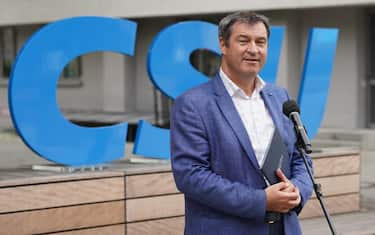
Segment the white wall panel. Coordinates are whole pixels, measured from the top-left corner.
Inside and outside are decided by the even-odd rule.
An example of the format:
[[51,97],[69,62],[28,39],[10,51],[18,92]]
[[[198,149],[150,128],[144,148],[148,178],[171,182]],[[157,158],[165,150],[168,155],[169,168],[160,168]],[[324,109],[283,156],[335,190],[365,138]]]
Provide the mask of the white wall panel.
[[259,10],[292,9],[297,9],[323,7],[332,7],[375,4],[375,0],[303,0],[264,0],[260,1],[250,0],[237,0],[227,1],[205,0],[207,1],[193,0],[188,1],[182,0],[156,0],[152,1],[146,0],[138,0],[136,1],[124,0],[33,0],[0,0],[0,25],[19,24],[26,24],[48,22],[63,18],[84,15],[90,15],[113,16],[129,18],[189,15],[210,14],[228,12],[246,9]]

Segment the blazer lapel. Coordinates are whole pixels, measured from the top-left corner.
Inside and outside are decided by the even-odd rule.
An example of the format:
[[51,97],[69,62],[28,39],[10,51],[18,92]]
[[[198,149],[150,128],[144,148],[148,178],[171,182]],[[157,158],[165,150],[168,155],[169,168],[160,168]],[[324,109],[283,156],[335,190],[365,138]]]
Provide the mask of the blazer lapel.
[[[214,87],[216,96],[216,100],[219,107],[221,111],[225,118],[232,128],[238,139],[241,145],[247,154],[251,162],[256,169],[259,169],[259,166],[257,159],[253,150],[251,142],[245,128],[239,115],[234,105],[230,96],[227,92],[218,73],[214,79]],[[261,174],[260,169],[258,173]]]
[[279,132],[281,135],[283,128],[282,120],[280,118],[280,114],[278,111],[278,109],[275,95],[272,91],[271,87],[268,85],[266,85],[262,90],[260,93],[264,101],[266,107],[269,112],[272,119],[274,123],[275,127]]

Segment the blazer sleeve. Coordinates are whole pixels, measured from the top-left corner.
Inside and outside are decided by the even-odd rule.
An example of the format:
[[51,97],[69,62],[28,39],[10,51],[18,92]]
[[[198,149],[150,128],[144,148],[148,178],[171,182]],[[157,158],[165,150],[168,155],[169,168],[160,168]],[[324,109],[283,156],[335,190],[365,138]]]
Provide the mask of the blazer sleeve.
[[236,216],[258,220],[263,222],[266,214],[266,195],[264,190],[254,189],[241,183],[232,181],[219,175],[212,171],[211,166],[211,160],[210,143],[207,132],[201,114],[197,111],[197,107],[189,96],[182,96],[176,100],[172,111],[171,120],[171,158],[172,168],[177,188],[188,197],[212,208]]
[[[300,155],[298,151],[296,151],[293,153],[291,169],[292,175],[291,180],[295,186],[299,189],[301,197],[301,201],[300,205],[295,208],[295,211],[299,214],[303,207],[311,196],[313,190],[313,186],[310,178],[307,171],[301,155]],[[312,167],[312,162],[309,156],[307,155],[306,155],[309,165],[310,169],[314,169]]]
[[[299,214],[303,207],[311,196],[313,189],[313,185],[311,180],[309,176],[303,159],[298,150],[296,136],[294,132],[294,128],[292,123],[289,119],[290,132],[293,134],[290,137],[293,144],[293,150],[291,160],[291,180],[294,185],[299,189],[301,197],[301,201],[300,205],[293,209]],[[311,158],[307,155],[305,155],[309,166],[313,173],[313,166]],[[284,90],[288,100],[291,100],[286,90]]]

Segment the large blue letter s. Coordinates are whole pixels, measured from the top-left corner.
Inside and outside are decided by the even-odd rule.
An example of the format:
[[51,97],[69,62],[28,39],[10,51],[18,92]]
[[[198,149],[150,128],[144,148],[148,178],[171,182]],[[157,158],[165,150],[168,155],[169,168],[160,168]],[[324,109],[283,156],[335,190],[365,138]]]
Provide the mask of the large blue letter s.
[[[163,30],[157,35],[149,49],[148,59],[147,63],[149,76],[154,85],[163,93],[174,100],[178,96],[190,88],[191,88],[208,81],[207,77],[195,69],[190,63],[190,55],[194,50],[205,48],[219,54],[220,52],[219,44],[217,39],[218,29],[216,25],[207,22],[199,21],[188,21],[178,23],[168,27]],[[169,159],[170,155],[169,143],[170,137],[169,130],[155,127],[145,121],[140,121],[138,126],[133,153],[150,157]]]
[[[153,42],[149,50],[148,59],[148,70],[150,78],[153,83],[159,90],[172,99],[174,99],[187,90],[205,82],[209,80],[207,77],[195,69],[191,64],[189,59],[191,53],[198,49],[207,49],[215,53],[220,54],[217,25],[201,21],[187,21],[172,25],[159,33]],[[169,159],[170,155],[169,143],[170,137],[169,130],[155,127],[144,121],[140,121],[138,128],[135,142],[134,153],[140,155],[152,157]],[[274,82],[276,77],[282,42],[284,31],[284,27],[277,26],[271,28],[273,37],[269,44],[270,48],[269,59],[262,71],[261,75],[269,82]]]
[[90,128],[77,126],[65,119],[58,108],[56,90],[58,78],[65,65],[77,56],[97,51],[110,51],[129,55],[133,55],[136,35],[136,23],[127,20],[99,17],[76,17],[55,22],[46,26],[32,36],[22,49],[13,68],[9,88],[9,106],[11,110],[12,119],[18,132],[26,144],[39,155],[53,162],[74,166],[103,163],[117,159],[123,156],[127,130],[127,123],[120,124],[108,127]]

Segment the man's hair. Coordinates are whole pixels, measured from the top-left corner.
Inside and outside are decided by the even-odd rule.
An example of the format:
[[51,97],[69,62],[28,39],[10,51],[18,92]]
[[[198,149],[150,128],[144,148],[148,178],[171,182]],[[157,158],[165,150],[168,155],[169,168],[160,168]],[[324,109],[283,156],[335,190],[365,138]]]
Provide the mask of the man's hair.
[[226,46],[228,46],[228,42],[231,35],[232,27],[236,22],[244,23],[252,25],[257,23],[259,22],[263,23],[267,31],[267,38],[271,37],[270,36],[270,31],[269,20],[266,16],[250,11],[239,11],[226,16],[219,22],[219,39],[221,38],[223,39]]

